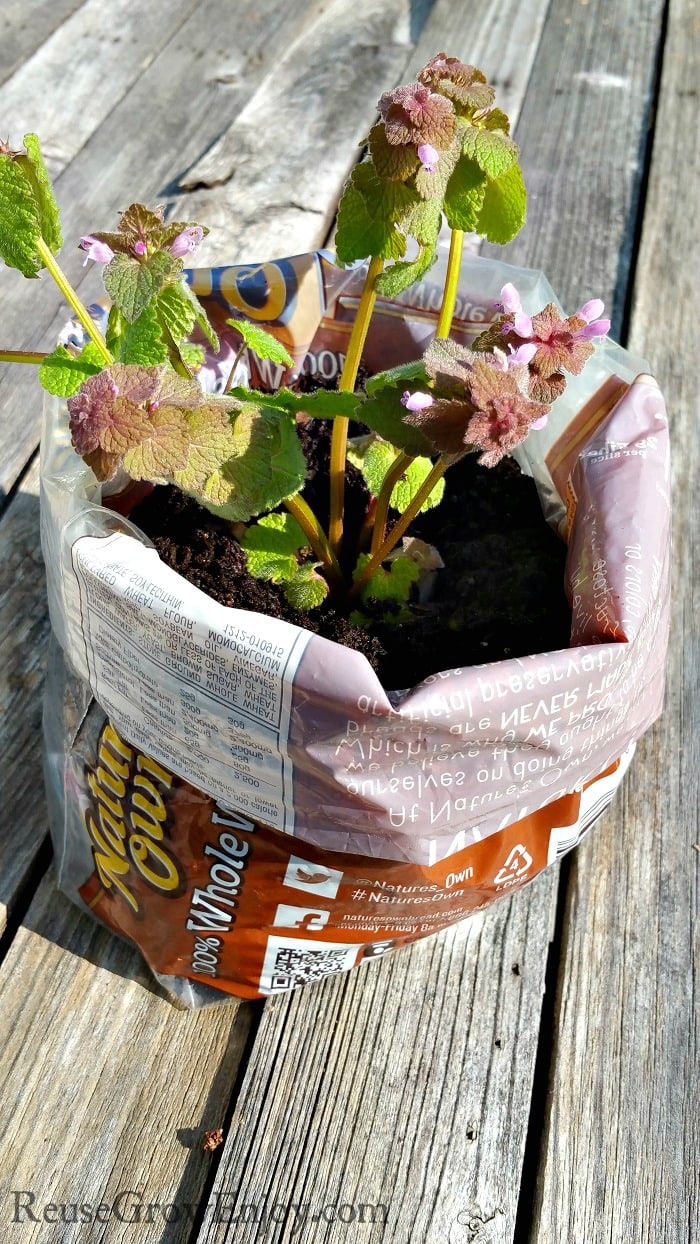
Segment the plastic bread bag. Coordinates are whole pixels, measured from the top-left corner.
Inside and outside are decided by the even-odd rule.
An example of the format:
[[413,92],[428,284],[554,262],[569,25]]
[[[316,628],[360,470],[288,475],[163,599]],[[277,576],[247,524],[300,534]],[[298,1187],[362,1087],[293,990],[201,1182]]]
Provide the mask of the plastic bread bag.
[[[546,429],[531,435],[515,456],[536,483],[546,518],[567,541],[566,585],[573,612],[570,648],[461,669],[439,670],[412,689],[384,688],[363,655],[288,623],[218,604],[162,563],[148,539],[129,521],[123,499],[107,497],[70,445],[65,413],[50,399],[42,450],[42,532],[53,634],[45,717],[46,770],[60,886],[82,907],[139,947],[151,969],[172,995],[191,1007],[228,996],[262,998],[322,978],[455,923],[527,883],[579,841],[610,801],[632,757],[635,742],[661,712],[669,612],[669,477],[667,426],[663,400],[643,361],[606,342],[555,404]],[[363,272],[337,270],[324,253],[267,263],[194,272],[189,277],[219,330],[233,311],[258,320],[282,339],[296,362],[291,374],[306,370],[331,378],[339,372]],[[417,356],[435,331],[439,271],[394,302],[379,299],[364,356],[370,371]],[[467,257],[463,266],[454,336],[468,343],[482,329],[506,280],[518,285],[526,312],[555,299],[543,274]],[[205,379],[211,389],[221,388],[236,347],[223,331],[221,355],[206,359]],[[262,374],[248,361],[253,382],[273,388],[291,377],[280,367]]]

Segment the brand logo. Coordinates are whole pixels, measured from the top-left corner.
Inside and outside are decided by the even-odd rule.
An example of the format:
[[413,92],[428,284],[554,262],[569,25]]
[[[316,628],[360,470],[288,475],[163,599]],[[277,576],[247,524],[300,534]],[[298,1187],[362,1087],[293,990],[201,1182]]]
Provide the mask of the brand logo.
[[89,837],[97,876],[107,892],[118,892],[135,914],[139,914],[139,901],[134,892],[132,874],[137,874],[150,888],[170,897],[176,897],[184,891],[184,879],[178,862],[171,853],[167,839],[168,813],[167,799],[174,777],[155,761],[126,744],[110,724],[106,723],[100,735],[95,766],[86,770],[86,780],[94,801],[85,813],[85,824]]

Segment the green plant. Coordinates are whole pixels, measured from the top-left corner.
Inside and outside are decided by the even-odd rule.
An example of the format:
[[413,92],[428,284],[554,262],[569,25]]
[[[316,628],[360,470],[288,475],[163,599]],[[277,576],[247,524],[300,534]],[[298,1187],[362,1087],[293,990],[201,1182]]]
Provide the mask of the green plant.
[[[494,92],[479,71],[441,53],[420,71],[415,82],[383,94],[364,158],[346,184],[338,212],[338,262],[370,261],[338,391],[301,394],[285,388],[268,395],[233,383],[237,361],[245,349],[288,366],[293,362],[279,342],[255,325],[230,320],[243,339],[223,395],[207,395],[196,378],[205,352],[190,339],[196,331],[215,351],[219,345],[205,313],[183,276],[184,260],[195,252],[207,230],[192,221],[165,222],[162,213],[135,203],[123,213],[116,232],[87,234],[79,241],[88,258],[102,264],[111,308],[104,337],[55,261],[62,244],[59,213],[35,135],[27,135],[21,152],[0,143],[0,256],[30,279],[47,268],[90,338],[81,349],[60,345],[48,356],[0,350],[0,360],[38,364],[43,387],[67,400],[73,445],[103,482],[123,468],[133,479],[172,483],[215,513],[247,527],[239,532],[251,573],[283,585],[289,600],[299,608],[316,608],[330,592],[363,619],[362,606],[374,597],[404,620],[409,595],[422,572],[421,557],[400,542],[420,509],[439,503],[444,472],[467,452],[478,452],[485,467],[493,465],[540,425],[565,383],[564,371],[578,372],[609,325],[597,299],[566,320],[553,305],[527,317],[513,286],[503,287],[501,315],[468,350],[449,340],[465,230],[504,244],[525,221],[525,188],[507,116],[493,104]],[[376,295],[396,295],[422,276],[432,264],[443,217],[451,230],[450,252],[435,340],[422,359],[371,378],[364,392],[355,392],[358,368]],[[295,424],[301,418],[333,419],[329,474],[330,520],[325,532],[303,495],[307,467]],[[350,575],[340,567],[347,454],[362,471],[372,497]],[[368,434],[347,445],[350,419],[364,424]],[[399,513],[387,533],[390,511]]]

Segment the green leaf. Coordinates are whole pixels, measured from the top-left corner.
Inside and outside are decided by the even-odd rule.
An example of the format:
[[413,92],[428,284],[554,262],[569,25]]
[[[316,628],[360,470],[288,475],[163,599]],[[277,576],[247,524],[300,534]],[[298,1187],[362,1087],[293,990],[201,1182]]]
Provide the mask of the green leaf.
[[473,160],[483,172],[493,179],[497,179],[510,169],[517,159],[518,147],[508,135],[499,129],[490,129],[469,125],[463,130],[462,148],[465,155]]
[[279,583],[293,579],[298,569],[297,553],[307,545],[306,537],[292,515],[288,512],[268,514],[249,527],[240,540],[246,552],[248,570],[254,577]]
[[104,364],[104,360],[94,343],[89,342],[77,357],[71,354],[64,346],[60,345],[44,359],[39,368],[39,380],[45,390],[64,399],[77,393],[85,379],[100,372]]
[[42,265],[37,253],[37,244],[41,235],[38,211],[31,186],[17,161],[4,154],[0,154],[0,257],[8,267],[17,268],[26,278],[36,277]]
[[186,296],[192,305],[195,315],[195,320],[201,331],[208,341],[214,351],[218,353],[220,346],[219,339],[210,322],[206,312],[190,285],[184,280],[182,287]]
[[[419,429],[405,423],[404,418],[407,412],[400,400],[406,386],[399,384],[386,386],[367,399],[357,413],[357,418],[383,438],[412,456],[430,456],[433,452],[432,445]],[[428,386],[418,385],[413,387],[428,393]]]
[[57,254],[63,244],[63,238],[60,223],[59,209],[55,199],[50,179],[43,160],[37,136],[31,133],[24,136],[26,156],[20,155],[17,160],[32,188],[36,206],[40,230],[44,241],[53,254]]
[[[202,503],[223,517],[233,521],[244,521],[262,512],[274,509],[281,502],[302,489],[306,474],[306,463],[296,431],[293,416],[258,403],[246,402],[235,415],[233,423],[233,452],[217,466],[194,493]],[[179,475],[174,481],[186,491],[193,491]]]
[[368,396],[373,396],[384,388],[408,383],[418,379],[427,384],[427,373],[422,359],[418,359],[382,372],[377,373],[366,381],[365,388]]
[[500,244],[504,244],[511,240],[522,226],[526,218],[526,192],[519,164],[515,164],[502,176],[488,183],[477,223],[477,231],[489,241]]
[[370,160],[356,166],[345,187],[338,210],[336,240],[336,256],[340,264],[346,264],[372,256],[395,259],[404,255],[406,240],[395,224],[407,208],[417,197],[415,192],[399,181],[385,183],[379,178]]
[[124,333],[118,340],[116,354],[120,362],[147,366],[165,363],[168,358],[168,349],[162,334],[155,304],[151,302],[132,324],[126,324]]
[[379,275],[375,284],[378,292],[388,297],[395,297],[413,284],[421,279],[434,263],[436,258],[434,242],[432,245],[421,245],[418,256],[412,261],[399,262],[394,264]]
[[444,206],[447,222],[451,229],[457,229],[467,232],[476,232],[480,210],[482,206],[488,180],[476,162],[464,155],[457,164],[447,187]]
[[275,393],[262,395],[257,391],[240,386],[231,390],[231,396],[240,401],[255,401],[269,408],[286,412],[290,414],[305,413],[314,418],[354,417],[360,399],[353,393],[321,389],[309,394],[296,393],[284,387]]
[[188,288],[182,279],[164,287],[156,298],[157,313],[177,344],[190,336],[196,320],[196,311],[188,292]]
[[131,324],[139,317],[152,298],[159,294],[168,281],[172,281],[181,270],[182,263],[165,252],[158,251],[144,262],[123,253],[116,253],[105,268],[104,281],[106,292]]
[[[396,459],[396,450],[385,441],[375,441],[367,449],[362,458],[360,468],[370,491],[376,498],[380,491],[387,473]],[[390,506],[402,514],[412,501],[432,469],[432,463],[429,458],[415,457],[406,468],[402,477],[395,485],[391,493]],[[425,512],[440,503],[444,492],[444,479],[440,479],[423,504],[420,513]]]
[[273,362],[290,368],[293,364],[293,360],[283,345],[274,336],[257,325],[246,320],[228,319],[226,323],[240,333],[246,345],[261,359],[268,359]]
[[[371,600],[403,603],[408,603],[412,585],[421,577],[421,571],[416,562],[403,555],[398,555],[384,566],[380,566],[360,593],[360,598],[364,603]],[[359,557],[355,573],[355,578],[370,559],[366,554]]]
[[191,370],[196,371],[204,364],[205,354],[204,347],[198,344],[188,342],[180,343],[180,354],[185,365]]
[[320,606],[328,595],[329,589],[326,580],[317,572],[316,567],[319,563],[306,563],[298,567],[295,577],[285,584],[284,591],[289,602],[296,608],[302,610],[309,610]]

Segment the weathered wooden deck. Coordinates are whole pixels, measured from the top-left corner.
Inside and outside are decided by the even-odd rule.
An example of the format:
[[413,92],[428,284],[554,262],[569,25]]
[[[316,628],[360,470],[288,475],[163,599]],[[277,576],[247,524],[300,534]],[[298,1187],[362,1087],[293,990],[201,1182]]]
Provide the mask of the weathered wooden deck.
[[[47,624],[39,543],[36,456],[42,398],[31,377],[6,368],[0,375],[0,483],[4,489],[0,585],[2,815],[0,829],[0,1221],[9,1239],[30,1242],[153,1240],[171,1244],[258,1241],[529,1244],[677,1244],[700,1240],[697,1008],[693,977],[698,889],[697,566],[697,299],[700,247],[697,205],[700,9],[696,0],[370,0],[110,0],[5,0],[0,11],[0,134],[40,133],[56,182],[68,238],[111,220],[129,201],[187,200],[186,213],[215,227],[208,260],[233,261],[293,254],[325,242],[352,153],[371,123],[378,94],[443,48],[484,68],[517,126],[530,193],[529,224],[504,257],[545,269],[567,307],[599,293],[614,310],[614,335],[650,360],[668,400],[674,432],[675,600],[666,715],[641,743],[623,791],[576,855],[485,915],[358,971],[262,1004],[236,1004],[195,1014],[177,1011],[150,986],[137,954],[78,913],[55,889],[47,840],[39,745],[40,698]],[[67,315],[58,295],[1,271],[0,336],[7,346],[49,349]],[[96,279],[68,246],[65,265],[88,296]],[[226,1144],[211,1156],[201,1152],[203,1130],[224,1127]],[[75,1205],[92,1205],[93,1223],[64,1223]]]

